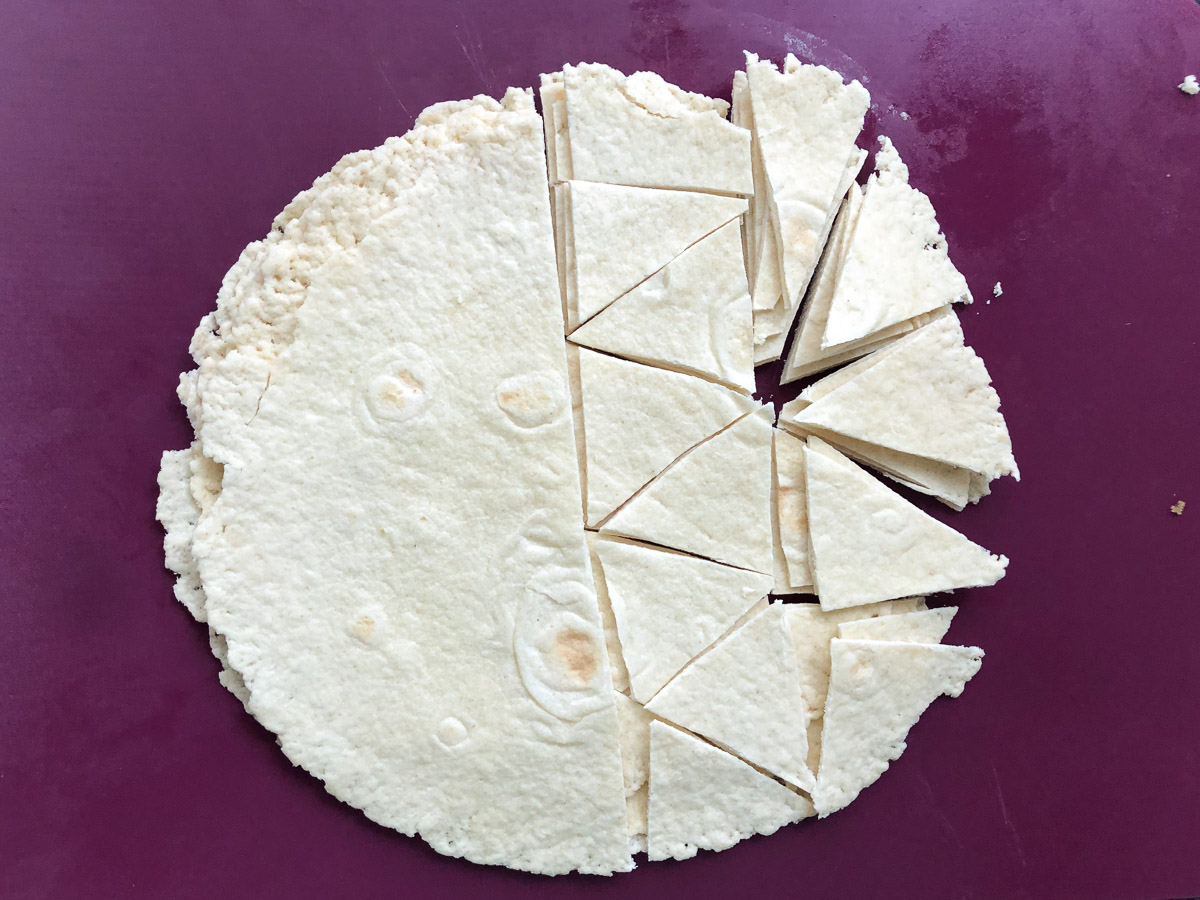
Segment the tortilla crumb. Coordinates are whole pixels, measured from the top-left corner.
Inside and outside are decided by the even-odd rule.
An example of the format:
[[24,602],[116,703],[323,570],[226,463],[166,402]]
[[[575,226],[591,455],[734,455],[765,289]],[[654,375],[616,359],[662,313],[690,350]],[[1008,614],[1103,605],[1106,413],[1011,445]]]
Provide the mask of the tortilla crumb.
[[1186,501],[1182,500],[1179,500],[1170,506],[1170,511],[1177,516],[1182,515],[1186,506]]
[[1000,297],[1003,292],[1001,282],[997,281],[993,288],[993,297]]
[[1195,95],[1200,94],[1200,82],[1197,81],[1196,75],[1192,74],[1185,77],[1182,83],[1178,85],[1179,90],[1188,95]]

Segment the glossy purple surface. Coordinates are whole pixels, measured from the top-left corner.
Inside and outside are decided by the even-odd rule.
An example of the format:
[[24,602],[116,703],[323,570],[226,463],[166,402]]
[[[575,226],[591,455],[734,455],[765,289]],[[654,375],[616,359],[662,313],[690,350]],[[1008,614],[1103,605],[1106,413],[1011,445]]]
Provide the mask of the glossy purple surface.
[[[1190,0],[1011,2],[615,2],[584,7],[550,2],[45,3],[0,3],[0,833],[0,896],[4,898],[442,896],[689,896],[1146,898],[1200,895],[1200,466],[1200,252],[1200,98],[1186,98],[1174,85],[1200,67],[1200,6]],[[682,864],[648,865],[617,879],[539,878],[439,857],[421,843],[383,830],[326,795],[219,686],[204,632],[172,599],[153,511],[158,454],[190,438],[172,391],[196,320],[211,307],[221,275],[291,197],[346,153],[404,131],[425,104],[523,84],[567,61],[599,59],[628,70],[647,66],[688,88],[724,94],[743,47],[778,58],[788,49],[864,80],[874,97],[871,131],[890,134],[937,206],[955,258],[980,300],[962,316],[1002,395],[1023,477],[952,520],[972,538],[1014,560],[1000,586],[966,595],[950,638],[986,647],[986,665],[960,701],[937,703],[912,733],[908,753],[847,811]],[[1179,497],[1193,504],[1179,517],[1167,509]],[[987,305],[997,279],[1005,294]]]

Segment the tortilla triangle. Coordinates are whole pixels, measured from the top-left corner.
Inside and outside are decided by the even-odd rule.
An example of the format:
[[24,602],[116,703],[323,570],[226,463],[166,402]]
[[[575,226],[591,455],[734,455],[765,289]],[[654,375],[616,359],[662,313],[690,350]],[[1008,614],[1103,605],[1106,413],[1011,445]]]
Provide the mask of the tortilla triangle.
[[571,178],[595,182],[749,195],[753,190],[750,160],[750,133],[726,120],[727,102],[684,91],[651,72],[638,72],[628,76],[608,66],[594,63],[563,67],[563,80],[566,108],[566,132],[570,148]]
[[746,200],[702,193],[573,181],[569,183],[569,232],[572,238],[571,264],[567,274],[568,329],[575,328],[668,263],[695,242],[746,212]]
[[673,552],[603,538],[594,542],[616,622],[633,698],[646,702],[689,662],[725,633],[743,614],[771,590],[771,579],[764,575]]
[[738,222],[729,222],[695,244],[569,335],[572,342],[644,363],[708,377],[749,394],[755,389],[752,353],[752,319]]
[[940,695],[958,696],[980,667],[983,651],[978,648],[875,641],[834,639],[831,643],[831,675],[823,728],[821,763],[812,797],[819,815],[823,817],[848,805],[864,788],[873,783],[904,750],[906,735],[927,707]]
[[[781,344],[811,277],[840,198],[850,183],[843,179],[869,104],[869,93],[856,81],[846,85],[839,74],[822,66],[802,65],[789,53],[781,73],[774,64],[747,53],[746,68],[755,141],[761,155],[779,247],[784,299],[781,317],[772,317],[770,328],[755,335],[763,348],[772,337]],[[758,362],[769,358],[758,353]]]
[[807,761],[811,771],[816,771],[820,754],[821,724],[829,682],[831,640],[838,636],[838,629],[841,624],[853,621],[872,621],[876,618],[897,616],[925,609],[924,598],[907,598],[840,610],[824,611],[815,603],[790,603],[784,605],[784,616],[793,645],[800,674],[801,688],[809,720],[808,751]]
[[587,525],[596,526],[635,492],[693,446],[757,407],[753,400],[724,387],[691,376],[651,367],[582,349],[578,352],[586,465]]
[[806,481],[815,586],[823,609],[837,609],[894,598],[996,583],[1003,575],[1008,559],[995,556],[899,496],[817,437],[809,437],[806,454]]
[[930,199],[908,184],[908,171],[888,138],[879,138],[883,148],[876,154],[876,170],[865,189],[862,207],[831,298],[821,346],[825,350],[864,339],[891,326],[957,302],[971,302],[971,295],[965,280],[950,260]]
[[1005,420],[999,410],[1000,402],[983,361],[964,343],[956,317],[944,317],[897,342],[880,360],[798,412],[791,420],[803,428],[819,428],[860,441],[978,473],[992,479],[1008,473],[1019,477]]
[[683,456],[618,511],[604,527],[607,532],[653,543],[764,573],[773,572],[773,547],[771,527],[772,408],[762,407]]
[[721,851],[754,834],[770,834],[782,827],[813,814],[810,801],[728,753],[660,721],[652,721],[650,731],[650,785],[647,850],[651,861],[673,858],[681,860],[694,856],[699,849]]
[[705,737],[750,762],[804,790],[812,789],[813,775],[807,764],[807,710],[802,693],[799,669],[783,612],[783,604],[772,604],[717,643],[671,680],[646,706],[651,713]]

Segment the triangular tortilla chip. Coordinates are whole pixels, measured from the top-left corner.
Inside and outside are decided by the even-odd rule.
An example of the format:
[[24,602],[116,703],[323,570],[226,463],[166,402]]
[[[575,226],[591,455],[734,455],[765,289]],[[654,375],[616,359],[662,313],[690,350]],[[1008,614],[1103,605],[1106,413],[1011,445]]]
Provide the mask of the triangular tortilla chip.
[[726,388],[695,377],[638,364],[583,349],[579,351],[586,468],[587,524],[594,528],[640,488],[690,448],[756,407],[753,400]]
[[[760,265],[772,268],[771,277],[764,282],[767,286],[765,296],[754,295],[753,300],[756,312],[755,325],[755,364],[776,360],[780,357],[804,295],[792,296],[782,288],[781,243],[777,227],[768,214],[765,225],[775,244],[762,244]],[[835,202],[829,211],[819,238],[820,247],[826,246],[844,197],[851,191],[858,192],[855,179],[866,157],[866,152],[856,148],[848,162],[837,190]],[[777,299],[773,306],[764,309],[770,291],[775,291]]]
[[801,680],[801,690],[810,724],[807,762],[811,771],[816,771],[820,753],[820,725],[824,710],[829,681],[830,661],[829,649],[831,640],[838,636],[838,628],[843,623],[851,621],[870,621],[877,617],[890,617],[925,609],[924,598],[907,598],[841,610],[825,611],[816,603],[790,603],[784,605],[784,615],[795,651]]
[[774,589],[775,593],[812,592],[812,578],[809,560],[810,552],[804,470],[804,440],[777,429],[773,432],[774,444],[774,499],[775,537],[784,565],[781,582],[778,571]]
[[971,501],[971,482],[973,473],[932,460],[849,438],[824,429],[799,425],[794,418],[809,405],[802,395],[784,404],[777,423],[782,430],[802,438],[811,434],[819,437],[859,463],[870,466],[891,479],[913,490],[933,496],[958,511]]
[[752,319],[738,222],[728,223],[695,244],[569,335],[571,342],[645,363],[708,377],[749,394],[755,390],[752,353]]
[[727,102],[684,91],[651,72],[638,72],[628,76],[604,64],[565,65],[563,79],[566,108],[566,133],[570,149],[570,171],[565,177],[588,181],[658,188],[672,188],[744,195],[753,192],[750,158],[750,133],[726,120]]
[[568,183],[570,224],[568,229],[572,238],[571,262],[566,281],[569,331],[578,326],[682,253],[687,247],[746,212],[746,201],[742,199],[684,191],[622,186],[575,181]]
[[[747,53],[747,72],[755,141],[761,155],[779,249],[783,286],[783,316],[773,321],[770,329],[776,337],[785,336],[818,260],[834,212],[849,182],[843,180],[869,103],[869,94],[856,80],[847,86],[840,75],[824,67],[802,65],[789,53],[782,73],[770,62]],[[765,346],[769,335],[758,329],[759,344]]]
[[771,590],[771,579],[764,575],[715,563],[691,556],[602,538],[595,545],[619,633],[622,651],[628,667],[631,695],[637,699],[646,702],[683,667],[729,629],[748,610]]
[[883,148],[876,154],[876,171],[869,180],[851,242],[834,289],[821,346],[826,350],[869,337],[881,330],[948,305],[973,300],[965,280],[949,259],[945,236],[941,234],[930,199],[908,184],[908,171],[888,138],[879,138]]
[[992,584],[1002,578],[1008,559],[993,555],[958,532],[936,520],[896,494],[821,440],[811,436],[807,442],[806,481],[815,586],[823,609],[836,609],[900,597]]
[[767,574],[773,571],[771,520],[772,426],[773,410],[767,405],[682,456],[613,516],[603,527],[606,532],[653,543]]
[[952,606],[867,619],[856,619],[838,624],[837,637],[845,639],[891,641],[927,644],[939,644],[949,629],[957,608]]
[[958,696],[980,667],[983,651],[978,648],[890,642],[834,639],[831,643],[831,676],[823,729],[823,752],[812,800],[821,818],[848,805],[862,789],[874,782],[905,749],[905,737],[923,712],[939,695]]
[[805,429],[818,428],[860,441],[978,473],[992,479],[1008,473],[1019,477],[1005,420],[999,410],[999,401],[983,361],[964,343],[956,317],[944,317],[896,342],[876,363],[823,395],[791,418],[794,423]]
[[813,807],[807,799],[718,748],[657,720],[651,723],[650,757],[651,761],[647,849],[651,861],[673,858],[681,860],[695,856],[698,850],[723,850],[754,834],[768,834],[813,814]]
[[781,604],[772,604],[712,647],[683,670],[646,705],[651,713],[707,738],[739,756],[802,789],[812,789],[813,775],[807,764],[807,710],[801,690],[800,673]]

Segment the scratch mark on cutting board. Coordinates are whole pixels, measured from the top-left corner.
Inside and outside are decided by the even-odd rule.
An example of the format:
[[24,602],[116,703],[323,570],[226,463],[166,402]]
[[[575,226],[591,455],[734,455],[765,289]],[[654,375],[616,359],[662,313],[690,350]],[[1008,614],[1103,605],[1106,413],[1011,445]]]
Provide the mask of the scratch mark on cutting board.
[[954,840],[959,849],[965,849],[965,848],[956,829],[951,821],[936,802],[932,789],[928,781],[922,773],[918,771],[916,774],[927,796],[930,806],[937,814]]
[[1014,846],[1020,859],[1023,868],[1027,868],[1027,860],[1017,831],[1008,813],[999,778],[997,767],[992,765],[993,775],[996,786],[998,800],[1003,819],[1011,834]]
[[372,55],[377,69],[381,77],[391,93],[394,99],[406,116],[411,116],[409,111],[401,99],[389,77],[383,65],[382,59],[378,51],[372,48]]
[[455,37],[472,72],[482,83],[485,88],[489,88],[495,79],[491,69],[487,66],[481,38],[464,13],[460,11],[460,21],[455,27]]

